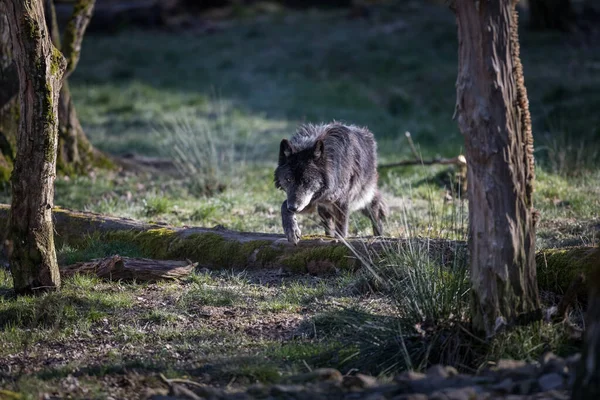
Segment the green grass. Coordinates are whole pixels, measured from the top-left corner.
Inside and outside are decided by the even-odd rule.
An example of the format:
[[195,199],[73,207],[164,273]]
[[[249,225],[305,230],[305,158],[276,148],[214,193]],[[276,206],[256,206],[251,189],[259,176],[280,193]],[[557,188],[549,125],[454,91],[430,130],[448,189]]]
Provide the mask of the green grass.
[[[254,306],[262,302],[276,302],[280,299],[300,303],[317,296],[324,302],[342,294],[341,281],[319,281],[316,285],[303,284],[294,277],[284,284],[262,285],[260,274],[224,272],[195,272],[187,281],[145,285],[104,282],[96,278],[77,276],[66,280],[61,291],[37,297],[0,297],[0,357],[11,360],[12,368],[24,368],[24,372],[10,381],[0,380],[3,387],[33,395],[76,376],[86,390],[94,390],[103,380],[114,390],[119,387],[109,382],[116,377],[124,375],[133,380],[160,372],[171,377],[186,377],[201,381],[207,374],[214,385],[225,386],[234,379],[237,385],[276,382],[285,377],[305,370],[307,364],[315,367],[331,363],[323,358],[319,361],[314,358],[334,347],[331,343],[299,338],[293,341],[285,340],[303,320],[299,311],[266,311]],[[12,283],[8,274],[0,270],[1,292],[7,292]],[[319,307],[309,302],[303,304],[302,314],[314,314]],[[275,326],[278,320],[285,324],[292,323],[281,331]],[[61,355],[44,363],[54,351]],[[8,357],[17,354],[19,358]]]
[[113,241],[109,242],[105,242],[95,235],[87,237],[75,247],[65,244],[61,245],[57,250],[57,256],[59,265],[70,265],[79,262],[117,255],[131,257],[144,257],[143,252],[136,246],[130,243]]

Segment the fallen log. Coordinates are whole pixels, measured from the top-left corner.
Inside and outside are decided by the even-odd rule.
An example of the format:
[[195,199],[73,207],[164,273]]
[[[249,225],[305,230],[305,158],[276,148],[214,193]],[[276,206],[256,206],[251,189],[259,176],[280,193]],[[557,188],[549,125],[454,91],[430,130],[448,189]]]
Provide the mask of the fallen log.
[[[211,269],[236,268],[276,268],[289,271],[316,274],[332,272],[338,269],[357,269],[361,264],[360,258],[376,261],[387,254],[398,251],[405,246],[426,246],[430,255],[445,265],[451,265],[456,260],[466,260],[467,246],[465,242],[440,239],[415,238],[411,239],[385,238],[348,238],[345,243],[331,238],[319,236],[304,236],[296,246],[289,243],[283,234],[244,232],[233,231],[220,227],[211,228],[189,227],[179,228],[156,224],[149,224],[129,219],[55,208],[53,212],[55,231],[55,241],[58,247],[66,243],[75,248],[84,248],[89,242],[88,237],[95,237],[104,242],[125,242],[136,246],[145,257],[160,260],[190,260],[199,266]],[[539,251],[536,255],[539,289],[564,294],[579,271],[586,274],[594,265],[600,264],[600,248],[582,246],[562,249],[547,249]],[[8,222],[9,205],[0,205],[0,224]],[[588,286],[582,285],[578,292],[578,299],[585,299]]]
[[600,398],[600,262],[588,271],[588,280],[590,284],[588,303],[588,308],[585,319],[586,324],[584,344],[581,359],[577,365],[575,380],[572,391],[572,399],[577,400],[597,399]]
[[[458,257],[466,257],[466,243],[441,239],[403,239],[366,237],[362,238],[349,238],[343,243],[339,240],[323,236],[304,236],[297,245],[290,244],[283,234],[261,233],[232,231],[220,226],[213,228],[189,227],[179,228],[156,224],[149,224],[129,219],[106,216],[100,214],[67,210],[58,207],[53,210],[55,233],[55,240],[57,247],[67,244],[71,247],[83,249],[89,242],[89,238],[94,237],[103,242],[118,242],[131,244],[137,248],[144,257],[161,260],[190,260],[197,263],[201,267],[212,269],[235,268],[280,268],[284,270],[317,274],[331,272],[337,269],[355,269],[361,265],[356,256],[368,258],[379,257],[387,253],[396,251],[402,246],[420,244],[427,246],[431,255],[445,264],[450,264]],[[0,223],[8,220],[9,206],[0,204]]]
[[[600,264],[600,247],[578,246],[579,247],[558,248],[544,249],[536,253],[536,262],[539,288],[545,290],[556,293],[563,293],[567,294],[571,297],[575,297],[580,301],[586,301],[590,282],[587,277],[591,270]],[[584,274],[581,279],[577,279],[580,274]]]
[[119,280],[145,282],[155,282],[163,280],[174,280],[188,276],[198,264],[187,261],[161,260],[156,260],[144,258],[138,258],[122,257],[117,255],[87,262],[81,262],[61,268],[61,277],[68,277],[78,274],[87,274],[94,275],[100,278],[117,281]]
[[413,160],[406,160],[398,162],[386,164],[382,164],[378,165],[379,169],[403,166],[422,165],[456,165],[462,168],[467,166],[466,159],[462,154],[458,156],[450,159],[444,158],[436,158],[428,160],[417,159]]

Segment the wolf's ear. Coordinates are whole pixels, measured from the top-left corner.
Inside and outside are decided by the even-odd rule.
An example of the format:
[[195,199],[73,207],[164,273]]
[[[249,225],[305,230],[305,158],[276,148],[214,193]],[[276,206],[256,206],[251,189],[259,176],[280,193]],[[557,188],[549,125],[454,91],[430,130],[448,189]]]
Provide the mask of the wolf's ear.
[[314,151],[314,158],[317,159],[318,159],[323,155],[324,151],[324,144],[322,140],[318,140],[315,144]]
[[285,164],[286,160],[286,158],[290,156],[291,155],[293,151],[292,147],[290,143],[287,139],[283,139],[280,144],[279,163],[280,165]]

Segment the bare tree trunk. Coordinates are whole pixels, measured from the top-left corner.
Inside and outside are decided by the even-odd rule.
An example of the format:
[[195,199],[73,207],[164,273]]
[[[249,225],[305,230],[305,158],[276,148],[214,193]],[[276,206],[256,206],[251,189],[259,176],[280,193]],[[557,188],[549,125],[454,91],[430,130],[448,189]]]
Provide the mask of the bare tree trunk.
[[573,27],[575,20],[575,14],[571,4],[571,0],[529,0],[529,10],[530,14],[529,24],[532,29],[547,30],[555,30],[568,31]]
[[75,173],[82,172],[94,165],[94,161],[104,159],[103,155],[93,148],[87,138],[79,121],[72,99],[68,82],[68,78],[75,69],[79,61],[83,38],[90,21],[95,4],[95,0],[77,0],[75,4],[71,15],[64,31],[63,40],[61,41],[53,0],[46,0],[47,22],[52,35],[52,40],[55,46],[62,51],[68,63],[59,99],[59,143],[57,164],[58,169],[66,173]]
[[457,81],[457,111],[459,127],[465,138],[466,156],[468,160],[469,241],[473,303],[473,327],[491,336],[504,325],[527,322],[542,317],[536,280],[535,255],[535,236],[532,198],[534,174],[533,145],[527,99],[519,56],[518,27],[515,3],[510,0],[492,0],[488,1],[456,0],[455,9],[457,15],[459,44],[459,69]]
[[77,0],[64,32],[62,43],[60,37],[53,0],[46,0],[51,11],[50,15],[53,41],[56,47],[62,50],[63,54],[67,60],[67,69],[63,86],[61,90],[59,108],[59,132],[60,144],[58,152],[58,165],[64,172],[81,172],[93,165],[95,160],[105,160],[105,157],[90,144],[79,121],[72,99],[67,79],[75,69],[79,61],[83,38],[92,16],[96,0]]
[[45,21],[42,0],[1,0],[8,19],[14,59],[18,71],[19,85],[20,116],[17,143],[17,151],[12,179],[12,200],[9,224],[9,258],[16,293],[27,293],[57,289],[61,285],[55,250],[52,217],[58,134],[57,129],[57,112],[58,98],[66,63],[64,57],[52,44]]
[[[600,398],[600,263],[598,263],[589,277],[590,287],[588,305],[588,310],[586,316],[586,328],[584,348],[581,361],[577,371],[575,383],[573,387],[572,399],[577,400],[596,399]],[[600,247],[596,249],[597,256],[600,260]]]
[[59,136],[58,163],[58,168],[62,171],[69,174],[73,173],[75,174],[84,172],[95,166],[99,160],[106,160],[106,157],[94,148],[88,140],[79,121],[74,103],[71,96],[68,80],[65,80],[60,93],[59,102]]

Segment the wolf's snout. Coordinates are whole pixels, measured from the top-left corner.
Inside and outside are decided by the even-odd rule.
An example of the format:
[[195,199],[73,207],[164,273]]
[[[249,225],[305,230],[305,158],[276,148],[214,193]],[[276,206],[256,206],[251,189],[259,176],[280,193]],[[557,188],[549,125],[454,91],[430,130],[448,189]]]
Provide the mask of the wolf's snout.
[[288,204],[287,209],[292,212],[296,212],[298,210],[296,206],[294,205],[292,205]]

